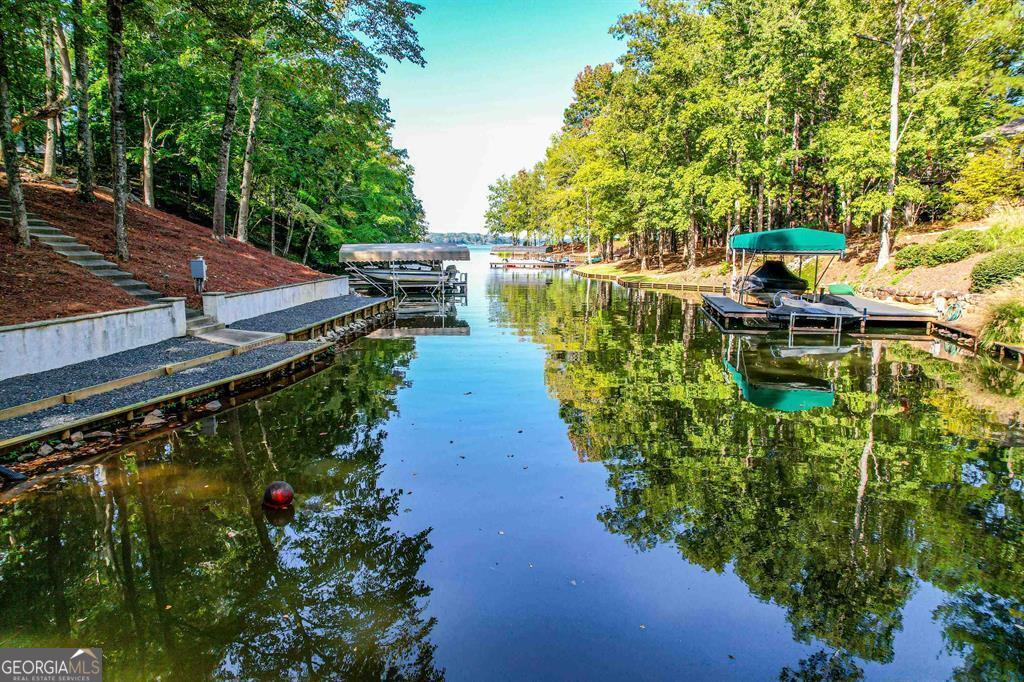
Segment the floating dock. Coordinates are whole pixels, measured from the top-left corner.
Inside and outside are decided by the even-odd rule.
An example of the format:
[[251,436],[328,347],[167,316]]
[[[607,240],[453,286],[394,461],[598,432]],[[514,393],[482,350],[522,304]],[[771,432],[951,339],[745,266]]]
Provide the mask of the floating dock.
[[[889,327],[923,326],[935,322],[936,314],[854,296],[825,294],[822,298],[823,303],[848,306],[862,314],[859,323],[860,329],[863,333],[868,325],[879,325]],[[779,326],[768,319],[768,309],[764,307],[748,306],[723,295],[701,294],[704,304],[703,309],[722,331],[751,333]]]
[[489,264],[491,268],[510,269],[560,269],[570,267],[569,263],[531,259],[532,260],[515,260],[493,261]]

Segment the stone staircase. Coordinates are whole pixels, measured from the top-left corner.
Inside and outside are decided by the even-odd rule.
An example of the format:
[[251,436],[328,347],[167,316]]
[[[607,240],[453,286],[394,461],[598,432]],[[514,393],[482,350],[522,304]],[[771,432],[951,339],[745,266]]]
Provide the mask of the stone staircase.
[[192,336],[199,336],[218,331],[225,328],[224,323],[218,323],[212,316],[204,315],[201,311],[193,309],[186,309],[186,334]]
[[[158,292],[153,290],[144,282],[134,278],[132,273],[121,269],[117,264],[105,260],[102,254],[96,253],[59,229],[30,213],[28,219],[29,232],[31,237],[48,246],[69,261],[148,304],[152,304],[164,296]],[[7,198],[0,198],[0,220],[9,224],[12,216],[11,206]]]

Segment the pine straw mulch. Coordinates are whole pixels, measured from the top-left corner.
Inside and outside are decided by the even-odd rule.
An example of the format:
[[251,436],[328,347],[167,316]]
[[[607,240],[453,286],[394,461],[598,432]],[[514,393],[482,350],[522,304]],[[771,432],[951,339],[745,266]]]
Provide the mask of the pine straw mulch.
[[327,276],[315,270],[229,238],[222,242],[215,240],[208,228],[138,203],[128,204],[126,223],[129,229],[130,260],[122,264],[117,260],[113,228],[113,206],[109,194],[100,191],[93,204],[79,202],[72,189],[41,182],[24,182],[28,209],[104,256],[166,296],[186,296],[190,307],[201,308],[201,297],[195,294],[188,263],[190,258],[201,254],[206,259],[208,275],[206,290],[233,293],[305,281]]
[[35,241],[27,248],[17,246],[13,230],[7,223],[0,226],[0,326],[141,306],[142,302],[103,280],[72,264],[46,246]]

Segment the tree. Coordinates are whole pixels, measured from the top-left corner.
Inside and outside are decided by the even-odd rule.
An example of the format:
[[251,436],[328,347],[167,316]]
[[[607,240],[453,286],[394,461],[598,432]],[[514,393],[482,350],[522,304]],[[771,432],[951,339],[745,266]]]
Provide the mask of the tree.
[[217,163],[217,176],[212,214],[214,235],[221,240],[224,236],[230,152],[237,108],[238,89],[246,56],[253,48],[274,37],[282,47],[304,54],[324,54],[323,60],[336,66],[350,66],[360,77],[372,79],[382,67],[380,57],[385,56],[397,61],[408,60],[421,65],[425,64],[411,21],[422,11],[422,7],[406,0],[392,0],[382,3],[375,0],[367,0],[339,5],[307,3],[297,9],[290,4],[272,0],[250,0],[244,7],[234,2],[223,3],[218,0],[207,0],[197,5],[209,19],[216,32],[231,42],[230,74]]
[[238,213],[236,227],[236,238],[242,242],[247,242],[249,211],[249,206],[252,190],[254,157],[256,142],[256,128],[259,117],[260,107],[259,95],[255,95],[250,110],[249,126],[244,158]]
[[[28,227],[27,216],[21,184],[17,150],[11,121],[10,96],[10,81],[8,65],[8,42],[7,37],[8,29],[5,19],[0,18],[0,152],[2,152],[7,180],[9,201],[11,205],[11,224],[21,245],[27,248],[30,244],[30,237]],[[13,12],[5,16],[14,16]]]
[[110,103],[110,148],[112,175],[112,189],[115,218],[114,231],[118,258],[127,262],[130,257],[125,216],[128,188],[127,174],[124,93],[122,88],[124,47],[124,7],[131,0],[106,0],[106,10],[108,27],[107,42],[107,63],[108,95]]
[[75,90],[77,102],[77,139],[78,173],[77,196],[81,201],[94,202],[94,157],[89,110],[89,97],[88,84],[89,63],[87,51],[88,38],[83,7],[83,0],[72,0],[72,24],[75,59]]

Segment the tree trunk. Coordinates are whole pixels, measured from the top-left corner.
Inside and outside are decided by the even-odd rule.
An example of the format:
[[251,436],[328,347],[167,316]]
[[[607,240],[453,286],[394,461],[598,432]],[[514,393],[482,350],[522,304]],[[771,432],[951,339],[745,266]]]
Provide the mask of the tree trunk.
[[293,235],[294,219],[293,207],[289,207],[289,210],[287,220],[287,228],[285,244],[282,255],[286,257],[288,256]]
[[153,153],[154,134],[156,126],[159,120],[150,119],[148,112],[143,111],[142,171],[143,201],[148,207],[155,207]]
[[255,144],[255,131],[260,112],[259,96],[254,96],[251,109],[246,147],[244,157],[236,231],[236,238],[242,242],[247,242],[247,225],[249,214],[249,206],[252,189],[253,159]]
[[271,219],[270,240],[270,249],[271,255],[276,255],[276,195],[275,188],[271,185],[271,206],[270,215]]
[[227,189],[231,144],[235,123],[239,85],[243,64],[243,52],[240,44],[235,47],[232,57],[230,81],[224,119],[222,126],[220,145],[218,156],[218,171],[215,188],[213,212],[213,235],[219,240],[224,240],[225,234]]
[[696,215],[691,215],[688,233],[687,260],[687,268],[693,270],[696,265],[696,258],[698,246],[698,229]]
[[759,177],[757,189],[757,231],[762,231],[764,228],[764,179]]
[[910,32],[914,22],[906,17],[907,0],[898,0],[895,9],[895,30],[892,44],[893,58],[892,81],[890,95],[889,136],[889,175],[887,183],[887,205],[883,212],[880,239],[880,248],[875,269],[879,270],[887,265],[890,255],[898,162],[899,132],[899,111],[902,63],[904,52],[909,43]]
[[73,0],[73,36],[75,56],[75,86],[77,97],[77,130],[78,178],[77,195],[80,200],[90,202],[94,200],[93,188],[94,182],[94,163],[93,146],[89,118],[88,59],[86,47],[87,39],[83,18],[83,0]]
[[123,95],[123,38],[124,20],[123,16],[124,0],[107,0],[106,7],[108,28],[107,51],[108,88],[110,104],[110,120],[112,180],[113,200],[115,212],[115,238],[118,258],[124,261],[129,260],[128,238],[125,220],[127,185],[127,167],[125,155],[125,115]]
[[[44,64],[44,85],[45,101],[50,102],[55,100],[53,60],[53,35],[49,21],[44,21],[41,28]],[[51,179],[56,176],[56,155],[57,125],[58,115],[46,119],[42,174],[44,178]]]
[[302,260],[302,264],[306,265],[309,253],[310,248],[316,231],[317,224],[315,221],[311,224],[308,237],[305,246]]
[[9,96],[9,79],[6,58],[6,38],[2,25],[0,25],[0,149],[2,149],[5,171],[7,176],[8,194],[12,209],[11,224],[21,245],[27,248],[30,244],[27,217],[20,179],[20,172],[17,151],[10,113]]

